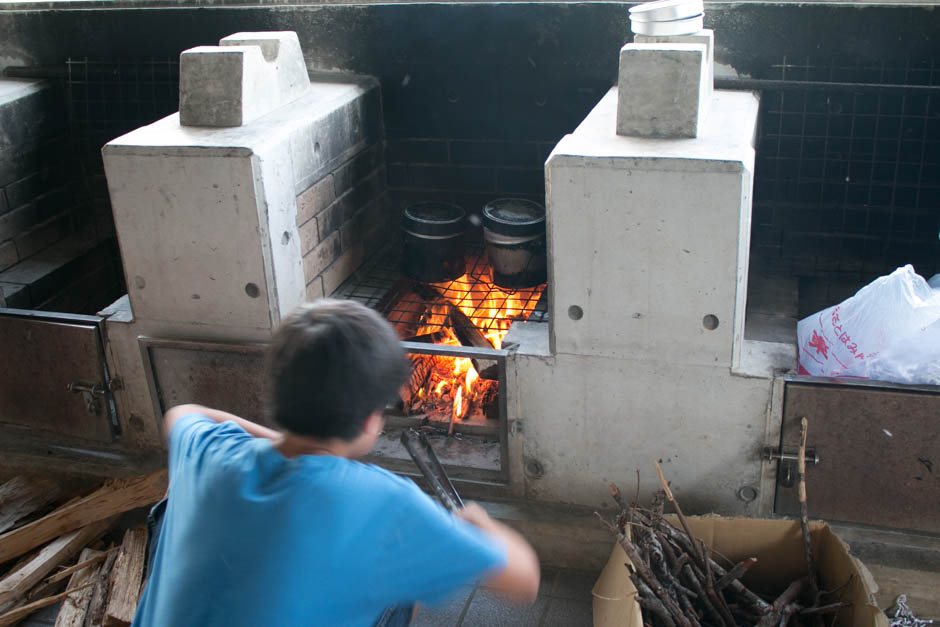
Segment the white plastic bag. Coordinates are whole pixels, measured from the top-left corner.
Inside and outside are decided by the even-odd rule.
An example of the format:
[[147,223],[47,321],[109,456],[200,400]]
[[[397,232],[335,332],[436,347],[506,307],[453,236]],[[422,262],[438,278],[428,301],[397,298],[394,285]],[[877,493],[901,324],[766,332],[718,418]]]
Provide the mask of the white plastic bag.
[[797,325],[800,373],[818,376],[851,376],[905,383],[940,384],[940,323],[940,290],[933,289],[908,265],[872,282],[846,301],[801,320]]

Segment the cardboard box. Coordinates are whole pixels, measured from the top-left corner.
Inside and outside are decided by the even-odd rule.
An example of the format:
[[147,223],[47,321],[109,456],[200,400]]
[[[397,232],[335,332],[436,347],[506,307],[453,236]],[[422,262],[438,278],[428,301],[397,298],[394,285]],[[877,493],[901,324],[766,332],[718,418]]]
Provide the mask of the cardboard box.
[[[735,563],[752,556],[759,559],[742,580],[751,589],[760,594],[778,595],[789,583],[806,574],[800,521],[736,518],[708,517],[688,517],[689,526],[695,536],[705,542],[707,546]],[[843,598],[852,607],[842,608],[835,627],[889,627],[887,618],[874,602],[877,586],[867,568],[849,553],[847,545],[838,538],[824,522],[811,522],[810,527],[815,561],[819,572],[821,589],[832,590],[846,583],[853,574],[852,581]],[[636,592],[625,566],[628,558],[619,544],[615,544],[609,560],[592,590],[594,627],[643,627],[640,608],[635,599]],[[666,518],[678,526],[673,515]]]

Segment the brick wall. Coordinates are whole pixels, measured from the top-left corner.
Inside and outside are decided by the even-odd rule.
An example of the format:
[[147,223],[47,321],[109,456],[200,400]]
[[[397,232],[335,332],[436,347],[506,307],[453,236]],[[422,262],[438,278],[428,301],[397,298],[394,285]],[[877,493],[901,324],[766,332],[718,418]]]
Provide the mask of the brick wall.
[[335,170],[312,185],[297,197],[297,218],[300,234],[308,301],[330,295],[372,254],[388,241],[393,214],[386,185],[387,176],[382,143],[378,143],[359,153]]
[[64,90],[56,83],[11,81],[5,86],[17,88],[17,92],[0,106],[0,201],[0,306],[79,313],[93,313],[119,294],[122,280],[116,245],[109,235],[110,208],[95,207],[92,190],[83,177],[80,165],[74,157],[66,120]]

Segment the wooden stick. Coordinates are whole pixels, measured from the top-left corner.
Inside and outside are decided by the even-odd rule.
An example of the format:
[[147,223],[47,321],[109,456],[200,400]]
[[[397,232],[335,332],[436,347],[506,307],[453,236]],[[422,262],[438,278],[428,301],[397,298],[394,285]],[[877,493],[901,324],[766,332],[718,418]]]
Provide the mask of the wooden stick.
[[678,504],[667,482],[666,481],[659,463],[655,463],[655,467],[662,487],[667,499],[673,506],[681,525],[696,551],[692,552],[699,558],[701,567],[705,570],[709,569],[705,554],[701,549],[689,527],[687,521]]
[[774,601],[771,611],[762,616],[761,620],[757,623],[757,627],[777,627],[782,619],[784,608],[798,597],[804,586],[807,582],[806,578],[801,578],[791,583],[778,598]]
[[64,568],[47,578],[44,584],[51,584],[66,578],[75,572],[84,568],[102,561],[112,552],[116,551],[120,547],[113,547],[104,551],[96,551],[94,556],[79,562],[72,566]]
[[59,508],[38,520],[8,532],[0,536],[0,564],[27,552],[33,548],[69,532],[135,508],[151,505],[164,496],[167,486],[167,470],[162,470],[152,474],[137,478],[111,480],[98,490],[74,503]]
[[736,565],[729,571],[719,579],[715,586],[717,591],[720,591],[727,586],[733,581],[738,579],[745,574],[747,570],[757,562],[757,559],[752,557],[742,561]]
[[664,627],[675,627],[675,623],[670,613],[663,604],[642,580],[635,574],[631,574],[630,577],[638,591],[637,600],[641,607],[647,610],[656,616],[661,622]]
[[93,583],[88,583],[75,588],[69,589],[59,594],[39,600],[15,609],[0,616],[0,627],[4,627],[8,625],[12,625],[42,608],[56,603],[67,596],[77,591],[93,585]]
[[86,613],[86,619],[85,624],[89,627],[101,627],[104,617],[105,606],[107,602],[109,591],[109,577],[118,554],[118,552],[110,552],[98,573],[92,595]]
[[812,550],[811,534],[809,528],[805,475],[805,461],[808,421],[803,416],[801,423],[800,445],[798,455],[798,489],[800,509],[800,518],[804,549],[808,573],[808,581],[811,595],[814,603],[818,602],[819,591]]

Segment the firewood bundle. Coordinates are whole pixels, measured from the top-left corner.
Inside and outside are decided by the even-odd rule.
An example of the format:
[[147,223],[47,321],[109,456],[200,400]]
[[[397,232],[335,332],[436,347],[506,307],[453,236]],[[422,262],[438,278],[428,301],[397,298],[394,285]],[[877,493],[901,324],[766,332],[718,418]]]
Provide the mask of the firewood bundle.
[[[830,593],[818,591],[808,535],[808,522],[804,514],[802,518],[808,567],[807,575],[792,582],[775,598],[762,598],[739,580],[758,561],[755,556],[734,564],[720,565],[716,559],[722,559],[692,534],[687,521],[657,465],[662,491],[656,493],[649,509],[626,503],[616,485],[610,484],[610,493],[621,510],[613,524],[598,516],[616,535],[618,542],[630,560],[627,564],[642,612],[644,625],[658,627],[735,627],[740,626],[785,627],[789,624],[822,627],[822,615],[837,613],[845,605],[837,599],[849,582]],[[679,523],[675,526],[663,516],[665,500],[671,503]]]
[[109,481],[92,493],[71,500],[43,514],[60,495],[45,482],[37,482],[18,477],[0,485],[0,600],[0,627],[15,624],[44,607],[61,602],[56,627],[107,627],[128,625],[132,622],[143,583],[142,578],[148,534],[144,526],[127,529],[114,529],[117,518],[124,512],[153,504],[165,494],[167,483],[166,470],[143,477]]

